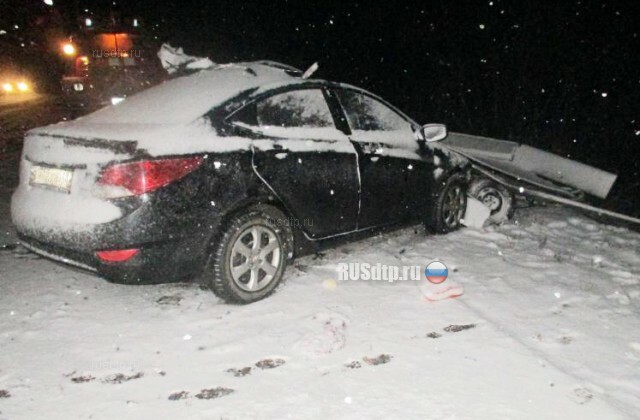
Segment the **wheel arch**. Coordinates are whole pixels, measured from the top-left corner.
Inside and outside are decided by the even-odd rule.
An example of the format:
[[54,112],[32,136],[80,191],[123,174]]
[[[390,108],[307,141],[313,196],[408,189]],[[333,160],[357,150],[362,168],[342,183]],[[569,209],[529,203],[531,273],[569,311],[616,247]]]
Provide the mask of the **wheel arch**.
[[[249,196],[235,203],[222,214],[218,222],[217,227],[211,235],[207,247],[207,253],[211,252],[216,242],[223,233],[225,228],[234,217],[248,210],[253,207],[262,206],[260,205],[272,207],[284,214],[288,221],[290,220],[294,220],[295,216],[291,213],[280,199],[272,195],[262,195],[260,196]],[[294,248],[295,235],[292,235],[292,246],[290,252],[289,258],[291,258],[291,253]]]

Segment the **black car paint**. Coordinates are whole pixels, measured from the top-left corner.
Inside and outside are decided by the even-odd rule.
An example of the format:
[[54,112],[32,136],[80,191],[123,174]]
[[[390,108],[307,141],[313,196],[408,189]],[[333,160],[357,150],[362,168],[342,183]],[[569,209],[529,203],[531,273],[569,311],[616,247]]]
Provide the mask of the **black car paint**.
[[[346,119],[332,90],[344,88],[340,84],[322,81],[308,81],[263,92],[253,89],[244,92],[212,110],[205,116],[221,137],[250,137],[255,145],[249,150],[203,154],[205,160],[201,168],[158,190],[141,196],[110,200],[123,211],[122,217],[112,222],[97,226],[90,232],[62,236],[50,231],[46,241],[39,241],[37,233],[21,232],[21,239],[32,246],[93,268],[110,280],[127,283],[153,283],[179,280],[197,275],[206,262],[211,244],[228,216],[253,204],[269,203],[283,210],[296,229],[297,237],[313,241],[407,220],[419,220],[432,197],[431,187],[455,171],[467,171],[468,166],[451,159],[448,151],[431,147],[423,141],[416,141],[415,151],[421,158],[416,160],[388,157],[375,158],[375,145],[358,142],[353,139]],[[233,124],[232,116],[248,104],[285,91],[309,88],[323,89],[337,128],[350,140],[352,151],[338,156],[331,152],[290,150],[288,143],[301,141],[328,142],[320,139],[283,139],[268,137]],[[125,262],[116,264],[102,262],[94,255],[96,250],[141,248],[142,252]],[[86,141],[85,147],[109,147],[109,139],[96,142]],[[273,148],[264,151],[258,144],[265,140],[273,140]],[[404,116],[400,111],[380,98],[360,89],[349,87],[370,95]],[[434,156],[439,156],[442,170],[437,174],[434,169]],[[133,159],[147,157],[146,151],[136,150]],[[285,153],[287,157],[280,159],[275,155]],[[127,141],[126,146],[130,152],[132,144]]]

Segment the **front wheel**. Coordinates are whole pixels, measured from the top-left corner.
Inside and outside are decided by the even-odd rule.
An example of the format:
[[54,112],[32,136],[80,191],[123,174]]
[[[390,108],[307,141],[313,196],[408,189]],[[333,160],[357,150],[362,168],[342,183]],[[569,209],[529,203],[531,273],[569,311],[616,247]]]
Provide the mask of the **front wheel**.
[[455,173],[448,178],[432,196],[432,201],[429,205],[425,222],[426,230],[436,233],[447,233],[455,230],[459,228],[466,211],[467,201],[467,179],[462,173]]
[[469,189],[469,194],[481,202],[490,209],[490,221],[496,224],[500,224],[508,220],[513,215],[513,204],[514,198],[512,193],[504,186],[494,181],[484,178],[480,178],[473,181]]
[[263,299],[272,293],[280,283],[293,248],[291,230],[287,224],[287,218],[282,212],[271,206],[262,205],[250,208],[235,215],[223,226],[221,233],[213,245],[213,249],[204,272],[205,278],[214,294],[228,302],[247,304]]

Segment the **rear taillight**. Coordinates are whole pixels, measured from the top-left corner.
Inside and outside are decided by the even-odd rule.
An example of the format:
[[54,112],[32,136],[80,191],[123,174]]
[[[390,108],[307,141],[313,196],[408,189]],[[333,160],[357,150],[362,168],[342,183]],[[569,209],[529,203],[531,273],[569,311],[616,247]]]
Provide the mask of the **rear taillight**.
[[102,187],[101,195],[105,197],[117,197],[139,195],[153,191],[185,176],[201,166],[204,158],[197,157],[151,160],[144,160],[110,165],[104,169],[98,181],[98,185]]

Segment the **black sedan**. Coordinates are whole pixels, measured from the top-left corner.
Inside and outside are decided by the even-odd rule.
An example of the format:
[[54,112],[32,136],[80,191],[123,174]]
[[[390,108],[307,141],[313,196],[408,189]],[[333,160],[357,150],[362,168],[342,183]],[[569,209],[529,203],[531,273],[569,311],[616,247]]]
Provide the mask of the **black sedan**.
[[203,276],[215,294],[230,302],[250,303],[274,292],[298,247],[295,241],[318,241],[406,221],[423,221],[432,232],[445,233],[457,228],[465,212],[469,162],[437,142],[447,136],[444,125],[421,126],[389,103],[362,89],[340,83],[304,78],[293,67],[271,62],[253,62],[219,66],[174,79],[75,121],[39,128],[27,133],[21,164],[20,184],[12,199],[12,218],[24,246],[41,255],[96,272],[110,280],[126,283],[157,283]]

